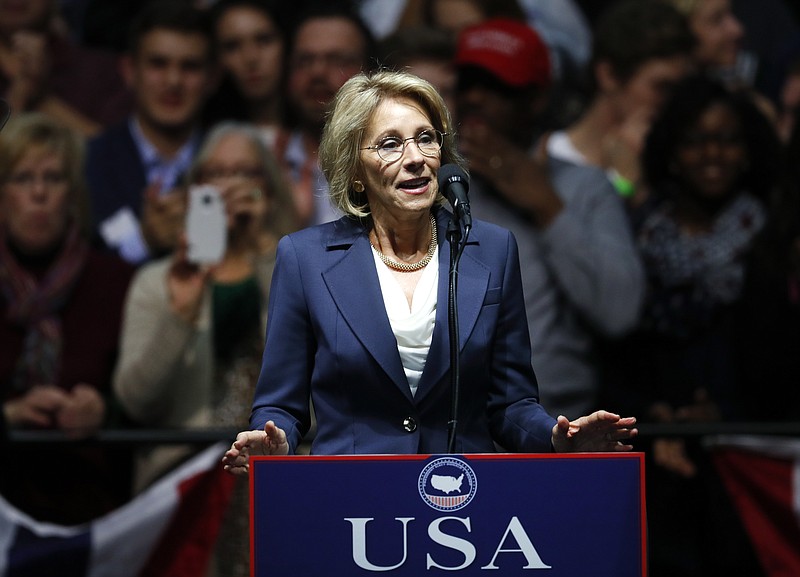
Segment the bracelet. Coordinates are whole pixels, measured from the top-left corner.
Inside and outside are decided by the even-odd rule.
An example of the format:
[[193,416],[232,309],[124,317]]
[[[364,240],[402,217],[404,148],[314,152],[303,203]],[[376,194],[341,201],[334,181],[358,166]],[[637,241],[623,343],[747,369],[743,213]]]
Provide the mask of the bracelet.
[[632,181],[624,177],[618,172],[613,169],[609,172],[612,185],[613,185],[619,195],[624,198],[630,198],[636,193],[636,184]]

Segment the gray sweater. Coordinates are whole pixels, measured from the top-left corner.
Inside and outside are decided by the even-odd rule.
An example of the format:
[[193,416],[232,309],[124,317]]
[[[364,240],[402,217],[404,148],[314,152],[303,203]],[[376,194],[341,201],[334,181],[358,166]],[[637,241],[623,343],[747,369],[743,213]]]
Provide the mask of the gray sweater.
[[528,216],[501,198],[477,177],[472,180],[469,193],[473,216],[498,224],[512,231],[519,245],[522,276],[532,349],[532,362],[539,384],[542,405],[553,417],[561,414],[573,419],[598,409],[599,380],[595,341],[597,335],[618,336],[633,328],[637,321],[645,290],[644,272],[634,244],[624,206],[603,172],[593,167],[579,166],[551,158],[549,164],[552,185],[564,204],[563,210],[545,231],[538,229]]
[[[170,312],[166,278],[171,262],[171,256],[147,264],[138,270],[127,295],[120,346],[120,354],[113,381],[114,391],[121,405],[129,416],[143,426],[155,428],[199,428],[220,426],[213,422],[212,392],[215,375],[213,341],[211,286],[207,287],[197,321],[189,325]],[[140,491],[188,454],[193,448],[181,445],[143,447],[137,456],[134,490]],[[267,302],[275,255],[259,257],[256,262],[256,276],[261,290],[262,304],[262,327],[266,324]]]

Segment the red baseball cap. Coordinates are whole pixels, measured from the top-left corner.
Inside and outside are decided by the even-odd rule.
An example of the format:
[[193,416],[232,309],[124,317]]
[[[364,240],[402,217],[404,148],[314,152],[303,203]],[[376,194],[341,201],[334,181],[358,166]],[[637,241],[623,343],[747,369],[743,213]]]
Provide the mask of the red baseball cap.
[[549,86],[551,78],[551,69],[548,49],[536,31],[525,23],[510,19],[501,18],[488,20],[464,29],[459,36],[455,62],[457,66],[476,66],[489,72],[506,84],[513,87],[522,87],[534,85]]

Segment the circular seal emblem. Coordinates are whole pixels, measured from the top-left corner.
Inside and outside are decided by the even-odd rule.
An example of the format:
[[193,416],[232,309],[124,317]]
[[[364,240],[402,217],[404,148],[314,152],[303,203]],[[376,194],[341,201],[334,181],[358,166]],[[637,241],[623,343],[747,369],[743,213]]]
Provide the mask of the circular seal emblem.
[[427,464],[420,474],[418,481],[418,488],[420,495],[425,503],[432,508],[441,511],[456,511],[466,506],[474,498],[477,488],[477,478],[471,467],[462,460],[452,457],[440,457]]

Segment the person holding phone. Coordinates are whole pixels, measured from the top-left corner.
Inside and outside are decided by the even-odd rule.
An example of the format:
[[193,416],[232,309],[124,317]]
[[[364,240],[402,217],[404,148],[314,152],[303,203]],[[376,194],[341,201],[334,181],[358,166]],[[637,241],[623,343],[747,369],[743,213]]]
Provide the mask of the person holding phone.
[[134,106],[130,116],[123,121],[110,126],[87,143],[86,175],[90,196],[95,240],[136,266],[165,255],[175,249],[183,211],[182,196],[173,192],[191,165],[206,131],[201,121],[204,107],[216,84],[213,43],[205,11],[181,0],[146,2],[130,23],[128,47],[120,62],[122,71],[133,98]]
[[[204,142],[189,173],[189,186],[203,185],[222,201],[218,205],[224,214],[215,215],[213,206],[199,203],[200,212],[186,215],[187,224],[199,219],[200,235],[204,218],[208,224],[205,233],[211,238],[215,219],[225,218],[226,235],[217,240],[225,244],[219,262],[193,261],[189,258],[191,240],[184,234],[177,250],[170,256],[147,264],[137,271],[126,302],[121,341],[121,354],[114,378],[114,390],[124,411],[134,422],[152,428],[239,426],[247,423],[249,406],[260,365],[267,300],[277,239],[295,228],[291,193],[274,158],[253,125],[229,122],[215,126]],[[138,454],[135,489],[142,490],[190,450],[187,446],[147,447]]]

